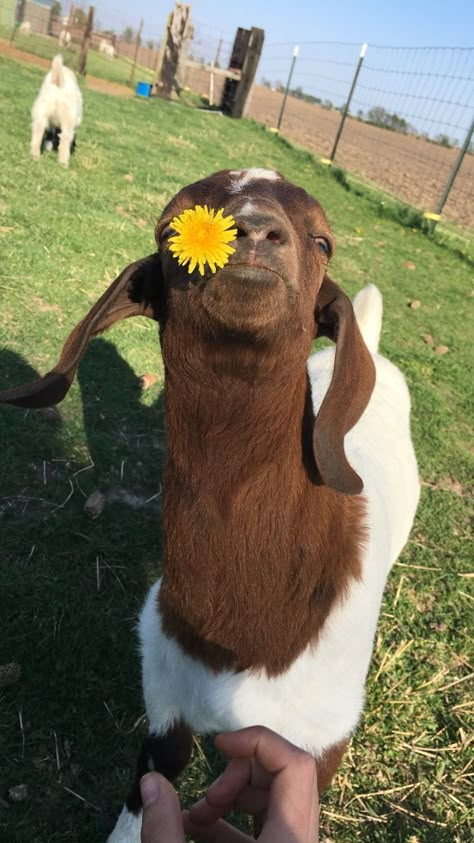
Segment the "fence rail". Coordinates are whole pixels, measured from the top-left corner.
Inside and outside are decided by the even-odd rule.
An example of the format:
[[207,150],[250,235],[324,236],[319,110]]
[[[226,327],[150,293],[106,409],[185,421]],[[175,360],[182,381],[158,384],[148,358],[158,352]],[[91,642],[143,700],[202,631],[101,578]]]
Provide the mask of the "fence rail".
[[[467,148],[443,210],[443,217],[474,228],[474,144],[466,142],[474,111],[474,48],[418,48],[370,46],[359,72],[333,162],[435,217],[463,143]],[[333,152],[359,59],[360,43],[305,41],[299,43],[299,56],[294,60],[294,44],[264,44],[248,115],[274,129],[280,119],[282,134],[327,160]],[[159,27],[146,20],[138,50],[134,29],[126,24],[123,14],[101,3],[91,38],[87,71],[115,83],[130,84],[130,68],[135,55],[140,79],[152,82],[162,36]],[[84,32],[86,13],[69,9],[60,17],[52,17],[50,9],[31,0],[0,0],[0,41],[11,41],[20,49],[49,59],[59,48],[60,35],[66,28],[70,34],[69,43],[60,45],[67,63],[76,68]],[[194,92],[219,103],[225,79],[221,70],[228,67],[235,33],[223,32],[194,20],[194,33],[182,83]],[[283,111],[282,106],[291,66],[293,75]],[[113,53],[104,51],[104,42],[113,47]]]

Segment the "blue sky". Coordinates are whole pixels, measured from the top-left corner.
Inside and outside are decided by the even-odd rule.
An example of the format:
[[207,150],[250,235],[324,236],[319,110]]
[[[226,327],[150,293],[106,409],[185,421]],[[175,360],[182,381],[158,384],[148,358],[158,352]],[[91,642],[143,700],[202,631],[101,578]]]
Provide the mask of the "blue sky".
[[[311,41],[356,41],[399,46],[474,46],[474,3],[470,0],[452,0],[448,3],[441,0],[399,0],[393,3],[380,0],[335,0],[321,4],[314,0],[239,0],[233,3],[228,0],[192,0],[192,15],[200,27],[206,26],[213,35],[229,38],[238,26],[246,27],[257,26],[265,29],[267,43]],[[145,0],[132,4],[127,0],[96,0],[97,17],[104,18],[106,9],[111,9],[127,23],[136,27],[141,17],[145,19],[145,29],[152,37],[162,32],[168,12],[173,8],[173,0]]]

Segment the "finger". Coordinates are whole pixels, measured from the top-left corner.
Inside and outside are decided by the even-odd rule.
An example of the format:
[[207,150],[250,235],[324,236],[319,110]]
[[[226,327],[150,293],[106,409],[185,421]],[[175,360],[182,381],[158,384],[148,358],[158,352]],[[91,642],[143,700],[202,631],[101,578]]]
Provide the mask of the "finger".
[[222,804],[219,806],[209,804],[205,797],[189,808],[190,816],[193,822],[197,824],[207,824],[215,822],[216,820],[225,816],[233,810],[246,814],[253,815],[259,815],[266,811],[269,799],[269,793],[267,789],[261,790],[252,786],[248,786],[243,788],[230,805]]
[[261,837],[262,843],[270,843],[280,836],[283,829],[288,829],[298,840],[312,842],[317,841],[319,810],[316,765],[314,759],[306,753],[300,753],[291,763],[276,775],[270,792],[266,819]]
[[163,777],[156,773],[148,773],[140,780],[140,788],[143,805],[143,812],[141,838],[142,843],[185,843],[181,808],[176,792],[170,783]]
[[297,758],[303,752],[275,732],[261,726],[253,726],[234,732],[229,732],[218,735],[215,740],[216,747],[232,758],[255,758],[268,773],[277,773]]
[[251,765],[248,759],[235,759],[230,761],[222,775],[213,782],[202,799],[189,809],[193,822],[207,824],[212,823],[229,813],[233,808],[239,796],[248,784],[251,774]]
[[202,841],[205,843],[251,843],[252,838],[220,819],[216,822],[209,825],[194,824],[190,818],[189,812],[183,811],[183,824],[185,833],[191,836],[198,841]]
[[299,836],[301,840],[316,840],[314,830],[317,825],[319,805],[318,800],[316,766],[313,758],[275,733],[263,727],[253,727],[233,733],[226,733],[218,736],[215,742],[217,747],[233,758],[249,757],[252,753],[252,764],[254,772],[251,779],[252,786],[259,782],[261,769],[273,774],[273,781],[270,788],[266,819],[262,835],[262,841],[271,841],[277,839],[283,828]]

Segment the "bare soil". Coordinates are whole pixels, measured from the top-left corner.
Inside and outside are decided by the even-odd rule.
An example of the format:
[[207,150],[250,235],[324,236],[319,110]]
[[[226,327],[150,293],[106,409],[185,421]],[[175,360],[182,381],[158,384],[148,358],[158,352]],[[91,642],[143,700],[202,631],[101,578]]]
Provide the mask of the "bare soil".
[[[337,150],[335,163],[373,183],[390,193],[424,211],[434,212],[459,151],[446,148],[412,135],[405,135],[376,127],[352,118],[347,118]],[[339,113],[292,98],[288,98],[280,131],[286,137],[323,157],[330,155],[341,117]],[[466,155],[443,211],[444,216],[467,226],[474,226],[474,155]],[[281,93],[255,86],[248,115],[270,127],[276,126],[282,99]]]
[[[413,135],[405,135],[376,127],[353,118],[347,118],[337,150],[335,163],[385,191],[425,212],[434,212],[441,197],[459,150],[446,148]],[[324,158],[330,156],[341,117],[339,113],[289,96],[280,129],[282,136]],[[466,155],[443,211],[443,217],[474,228],[474,154]],[[272,129],[276,126],[282,102],[281,93],[256,85],[253,90],[247,115]],[[207,94],[209,90],[209,72],[193,70],[185,81],[195,93]],[[222,87],[221,78],[216,78],[214,96],[218,104]]]

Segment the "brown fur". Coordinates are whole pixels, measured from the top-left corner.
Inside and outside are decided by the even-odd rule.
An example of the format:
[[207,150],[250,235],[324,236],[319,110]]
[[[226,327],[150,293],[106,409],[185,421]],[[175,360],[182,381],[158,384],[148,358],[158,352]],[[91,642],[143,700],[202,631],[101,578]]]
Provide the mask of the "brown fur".
[[[187,381],[187,390],[166,387],[167,456],[163,518],[165,541],[165,570],[160,601],[165,632],[174,635],[186,651],[215,668],[231,667],[239,669],[264,667],[272,676],[286,669],[310,640],[314,641],[334,602],[343,596],[352,579],[360,576],[359,551],[363,536],[364,499],[343,496],[320,484],[312,453],[312,419],[309,415],[307,378],[304,368],[298,381],[260,387],[228,376],[204,388],[194,378]],[[173,369],[180,366],[179,348],[173,348]]]

